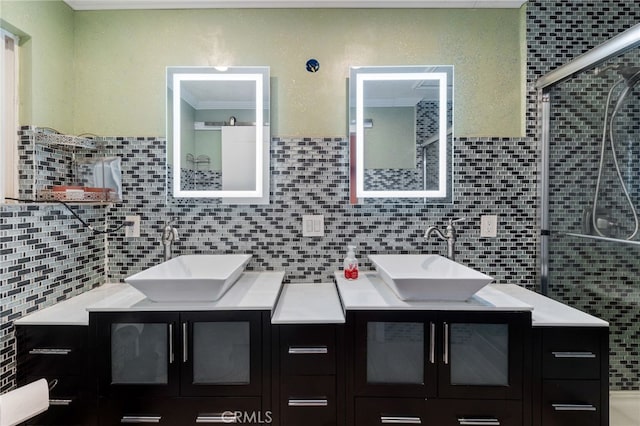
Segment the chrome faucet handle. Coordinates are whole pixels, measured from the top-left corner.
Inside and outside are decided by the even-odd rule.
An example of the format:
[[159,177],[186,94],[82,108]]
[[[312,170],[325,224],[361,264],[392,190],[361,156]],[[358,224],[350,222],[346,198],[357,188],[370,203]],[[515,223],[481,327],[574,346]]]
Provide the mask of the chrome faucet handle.
[[468,218],[464,217],[459,217],[461,218],[454,219],[450,218],[448,221],[449,225],[453,225],[454,223],[466,221],[465,220]]

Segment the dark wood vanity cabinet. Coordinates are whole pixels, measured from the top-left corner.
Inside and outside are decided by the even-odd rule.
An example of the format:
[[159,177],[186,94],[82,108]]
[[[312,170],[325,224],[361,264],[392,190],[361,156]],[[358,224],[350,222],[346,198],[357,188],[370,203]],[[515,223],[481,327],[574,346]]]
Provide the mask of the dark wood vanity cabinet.
[[26,422],[27,425],[95,425],[95,393],[91,385],[88,366],[89,353],[88,349],[89,341],[88,327],[67,325],[16,325],[17,345],[17,383],[20,387],[44,377],[48,382],[50,387],[50,406],[47,411]]
[[609,426],[608,359],[608,327],[535,327],[534,332],[534,364],[533,401],[533,426]]
[[298,324],[294,325],[272,325],[275,352],[274,357],[274,394],[278,395],[274,408],[274,423],[283,426],[327,426],[344,425],[345,402],[344,387],[344,326],[328,324]]
[[206,312],[147,312],[91,313],[90,318],[92,337],[94,344],[93,359],[97,375],[99,424],[109,425],[123,423],[154,423],[180,426],[198,423],[223,423],[240,422],[233,419],[257,420],[266,418],[264,412],[271,404],[269,335],[270,317],[268,312],[254,311],[210,311]]
[[348,387],[353,403],[348,411],[348,423],[360,426],[375,424],[415,424],[460,425],[483,424],[519,425],[528,424],[523,405],[528,394],[526,385],[529,381],[531,312],[388,311],[348,312],[348,341],[353,343],[348,353],[347,371],[352,371]]

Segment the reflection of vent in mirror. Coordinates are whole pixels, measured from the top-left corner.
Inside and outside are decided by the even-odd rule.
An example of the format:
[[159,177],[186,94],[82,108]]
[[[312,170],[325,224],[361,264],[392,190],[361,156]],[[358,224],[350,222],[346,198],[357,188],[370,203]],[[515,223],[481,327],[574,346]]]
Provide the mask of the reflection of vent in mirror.
[[432,200],[439,202],[452,202],[452,180],[453,68],[449,66],[400,66],[396,67],[359,67],[351,69],[350,90],[350,137],[352,153],[351,158],[351,202],[414,202],[422,203]]

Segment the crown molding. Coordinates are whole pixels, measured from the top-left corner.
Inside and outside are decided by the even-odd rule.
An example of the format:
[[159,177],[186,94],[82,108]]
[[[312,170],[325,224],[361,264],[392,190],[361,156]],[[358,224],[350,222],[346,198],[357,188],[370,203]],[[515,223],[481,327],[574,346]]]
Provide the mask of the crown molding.
[[117,10],[150,9],[196,9],[219,8],[519,8],[528,0],[64,0],[73,10]]

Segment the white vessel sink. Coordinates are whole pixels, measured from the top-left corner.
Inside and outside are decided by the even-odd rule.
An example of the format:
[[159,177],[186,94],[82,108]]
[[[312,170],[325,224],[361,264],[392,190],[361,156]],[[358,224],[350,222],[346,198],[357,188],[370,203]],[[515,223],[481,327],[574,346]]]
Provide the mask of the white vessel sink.
[[157,302],[206,302],[218,300],[238,279],[252,256],[248,254],[233,254],[229,255],[185,255],[174,258],[133,275],[125,279],[126,282],[147,296],[149,300]]
[[463,301],[468,299],[483,287],[492,282],[493,278],[449,259],[438,255],[368,255],[382,280],[386,283],[401,300],[410,301],[440,300],[447,301]]

